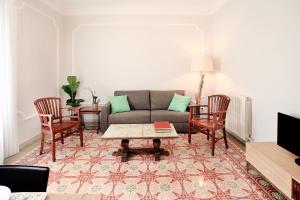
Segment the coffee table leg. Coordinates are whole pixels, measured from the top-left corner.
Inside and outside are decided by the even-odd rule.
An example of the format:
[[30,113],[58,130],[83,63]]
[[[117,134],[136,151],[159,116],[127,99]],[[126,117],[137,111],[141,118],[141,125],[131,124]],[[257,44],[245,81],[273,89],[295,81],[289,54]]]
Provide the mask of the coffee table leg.
[[121,142],[121,147],[123,148],[119,149],[118,150],[118,151],[113,152],[113,154],[111,155],[116,156],[121,156],[121,162],[126,162],[128,160],[129,154],[129,140],[127,139],[123,139]]
[[125,139],[121,141],[122,152],[121,155],[121,162],[126,162],[128,161],[129,153],[129,140],[127,139]]
[[122,148],[117,151],[113,152],[113,155],[116,156],[121,156],[121,162],[127,162],[130,155],[132,155],[142,153],[147,153],[154,154],[155,160],[156,161],[160,161],[160,157],[161,155],[165,156],[169,156],[170,153],[166,150],[162,148],[160,148],[161,144],[161,140],[157,138],[156,138],[154,139],[153,140],[153,148],[147,149],[144,148],[140,149],[129,149],[129,140],[127,139],[123,139],[121,142],[121,146]]
[[154,153],[155,161],[160,161],[161,150],[160,147],[161,143],[160,139],[153,139]]

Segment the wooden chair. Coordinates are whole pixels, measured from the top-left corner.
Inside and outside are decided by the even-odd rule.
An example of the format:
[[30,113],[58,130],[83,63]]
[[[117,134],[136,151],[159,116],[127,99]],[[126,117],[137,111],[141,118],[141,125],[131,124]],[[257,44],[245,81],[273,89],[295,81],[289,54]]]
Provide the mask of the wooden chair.
[[[55,162],[56,158],[56,151],[55,142],[60,140],[63,145],[64,141],[64,138],[70,135],[75,131],[71,130],[77,128],[80,138],[80,145],[83,146],[83,136],[81,124],[80,113],[80,107],[72,107],[62,108],[61,103],[61,98],[55,97],[49,97],[45,98],[41,98],[34,101],[35,106],[39,116],[41,124],[41,132],[42,136],[41,139],[40,156],[43,152],[45,140],[45,135],[50,133],[51,137],[51,141],[48,143],[51,145],[52,155],[52,161]],[[71,115],[67,116],[62,116],[62,110],[64,109],[68,111],[71,111]],[[68,118],[68,120],[63,120],[64,118]],[[55,136],[59,134],[58,138]]]
[[[188,142],[191,143],[191,134],[192,130],[199,131],[207,136],[208,141],[211,136],[211,147],[212,151],[211,153],[213,157],[214,155],[215,143],[224,137],[225,147],[228,148],[227,140],[226,136],[225,127],[225,122],[227,110],[230,102],[230,97],[223,95],[213,95],[208,97],[208,105],[190,105],[189,122],[189,129]],[[216,131],[222,128],[223,137],[216,138]],[[203,107],[207,107],[207,113],[202,113],[201,110]],[[204,115],[207,117],[200,117]]]

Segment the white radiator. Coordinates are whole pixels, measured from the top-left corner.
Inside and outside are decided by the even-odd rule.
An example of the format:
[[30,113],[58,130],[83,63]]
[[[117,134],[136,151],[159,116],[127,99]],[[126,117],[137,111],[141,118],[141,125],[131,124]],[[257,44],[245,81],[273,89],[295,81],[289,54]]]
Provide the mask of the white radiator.
[[225,95],[228,95],[231,99],[228,109],[227,115],[226,118],[226,131],[235,136],[240,140],[244,142],[251,140],[252,126],[252,107],[251,98],[246,96],[236,94],[232,93],[228,93]]

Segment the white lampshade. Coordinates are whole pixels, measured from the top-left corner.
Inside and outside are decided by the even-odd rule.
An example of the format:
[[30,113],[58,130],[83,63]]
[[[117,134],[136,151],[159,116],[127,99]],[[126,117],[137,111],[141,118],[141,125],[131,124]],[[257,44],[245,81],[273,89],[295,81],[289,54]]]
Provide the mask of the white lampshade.
[[194,72],[206,72],[213,71],[213,58],[209,56],[203,56],[199,58],[193,58],[191,61],[191,71]]

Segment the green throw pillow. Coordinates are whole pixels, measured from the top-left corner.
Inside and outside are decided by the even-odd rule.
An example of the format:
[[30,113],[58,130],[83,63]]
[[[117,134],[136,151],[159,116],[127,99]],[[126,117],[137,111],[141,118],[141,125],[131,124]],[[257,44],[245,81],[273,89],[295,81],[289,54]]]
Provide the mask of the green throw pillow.
[[130,111],[129,102],[128,104],[127,96],[110,96],[109,99],[111,105],[111,109],[112,113],[115,113],[126,112]]
[[189,106],[191,99],[191,97],[186,96],[182,96],[175,93],[169,106],[168,109],[170,111],[184,112],[186,111],[188,106]]

